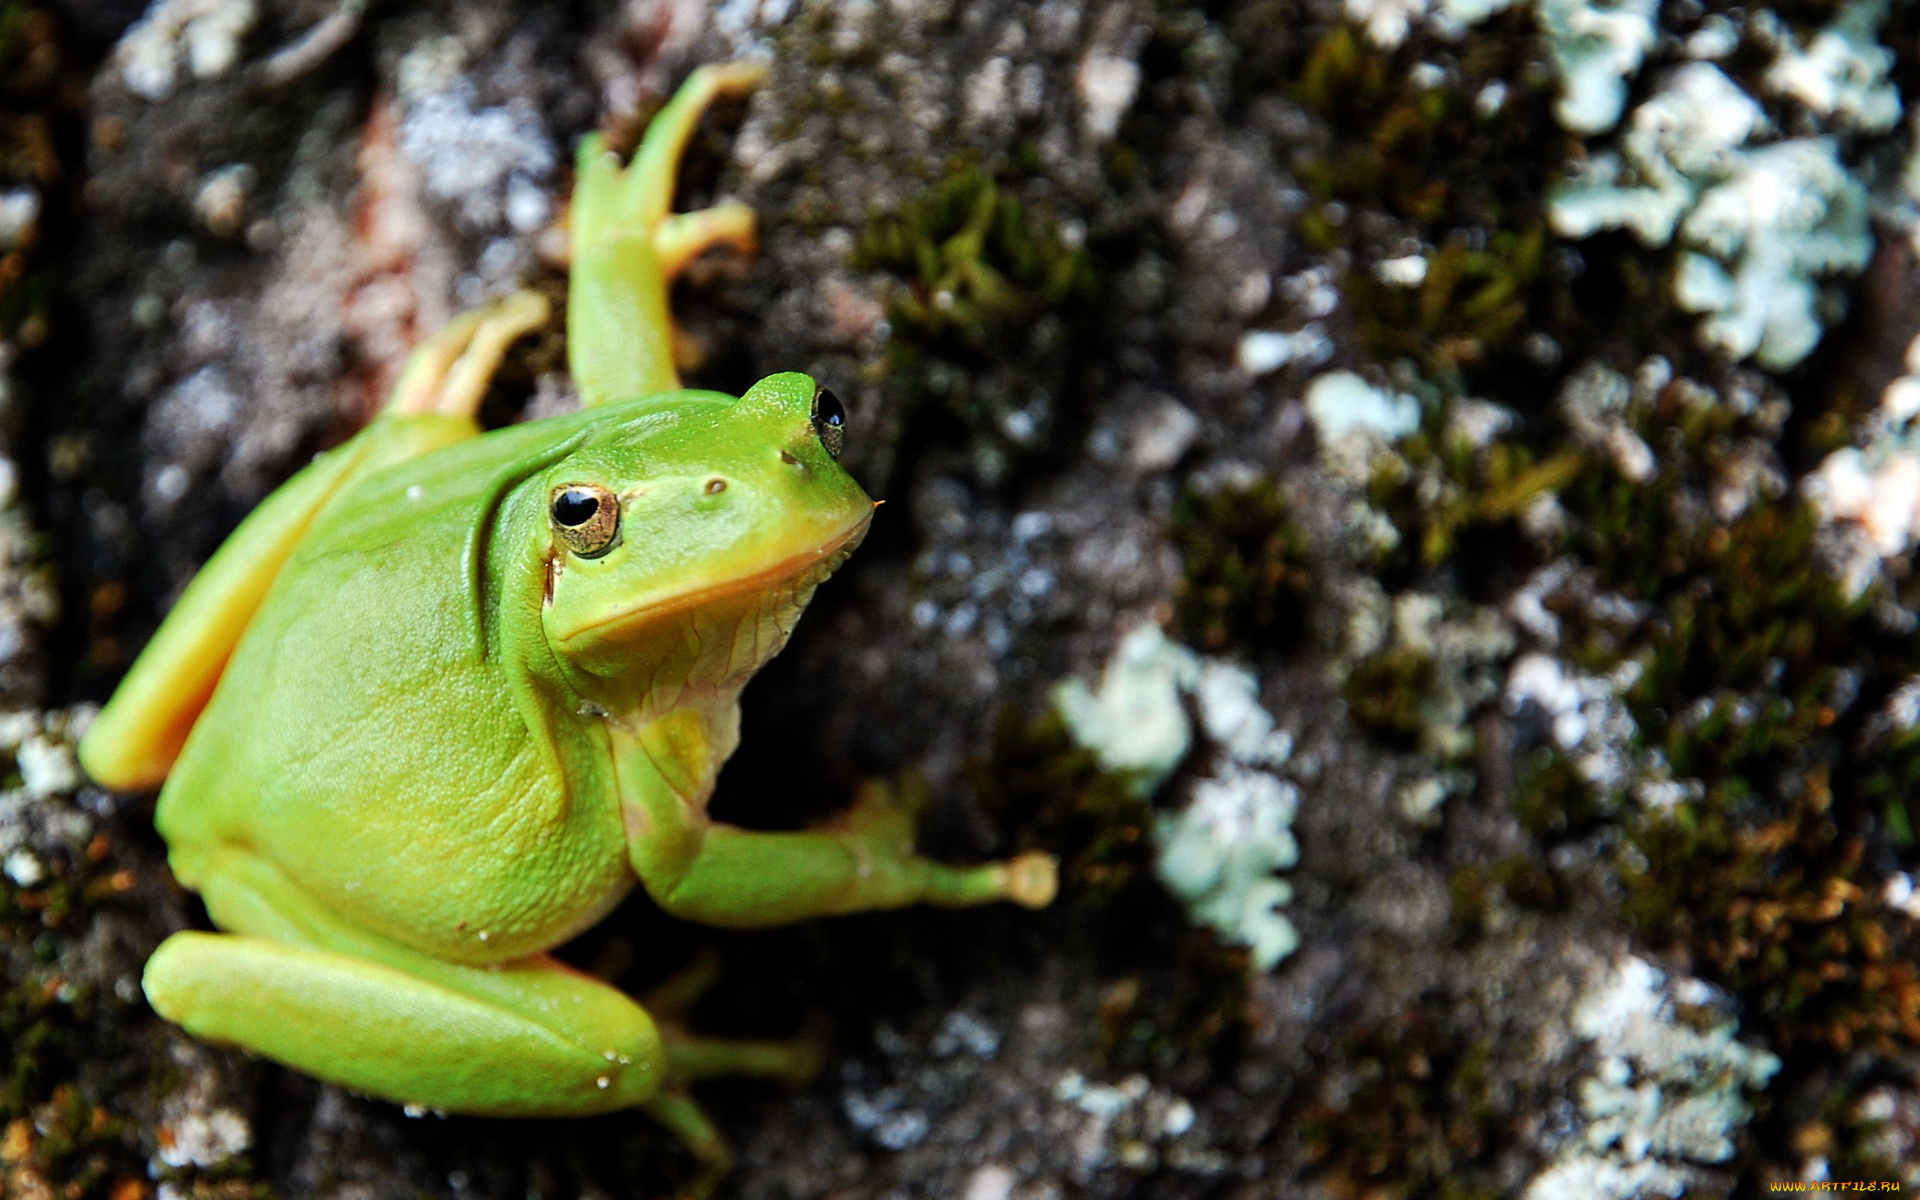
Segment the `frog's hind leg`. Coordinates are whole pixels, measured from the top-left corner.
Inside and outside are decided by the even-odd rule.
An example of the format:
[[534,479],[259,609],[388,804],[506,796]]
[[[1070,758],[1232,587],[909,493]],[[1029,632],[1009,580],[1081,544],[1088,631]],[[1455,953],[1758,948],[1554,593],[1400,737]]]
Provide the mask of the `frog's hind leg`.
[[196,720],[210,698],[237,643],[281,569],[317,515],[353,481],[371,471],[430,452],[480,433],[474,414],[509,342],[548,320],[549,303],[537,293],[519,292],[489,307],[463,315],[415,350],[380,417],[344,444],[317,458],[260,504],[199,571],[91,727],[80,747],[81,762],[95,781],[124,791],[158,786],[170,772]]
[[225,933],[182,932],[166,940],[146,964],[143,986],[155,1010],[199,1038],[236,1044],[311,1074],[396,1103],[489,1116],[575,1116],[643,1105],[670,1081],[661,1033],[645,1010],[620,991],[542,955],[481,967],[442,961],[356,927],[295,885],[278,867],[244,847],[228,844],[200,850],[180,864]]
[[572,263],[567,332],[570,367],[585,406],[679,389],[667,287],[689,262],[710,247],[726,244],[750,252],[756,244],[753,210],[733,201],[693,213],[670,213],[681,155],[704,110],[720,97],[748,92],[764,78],[765,67],[757,63],[704,66],[694,72],[649,126],[629,165],[622,166],[597,135],[582,140],[571,212]]
[[727,1143],[688,1090],[689,1083],[726,1076],[760,1077],[798,1086],[810,1081],[822,1065],[823,1049],[819,1039],[808,1036],[787,1040],[712,1038],[688,1033],[685,1024],[685,1012],[719,978],[720,956],[710,950],[699,955],[692,965],[645,995],[643,1004],[659,1023],[668,1067],[668,1085],[641,1107],[685,1144],[702,1166],[691,1193],[703,1197],[731,1165],[731,1153]]
[[720,956],[710,949],[698,955],[691,965],[641,997],[643,1005],[657,1021],[665,1045],[671,1080],[678,1085],[724,1076],[752,1076],[800,1087],[813,1079],[822,1064],[824,1049],[821,1038],[810,1033],[789,1039],[753,1039],[710,1037],[691,1033],[686,1016],[696,1001],[719,979]]

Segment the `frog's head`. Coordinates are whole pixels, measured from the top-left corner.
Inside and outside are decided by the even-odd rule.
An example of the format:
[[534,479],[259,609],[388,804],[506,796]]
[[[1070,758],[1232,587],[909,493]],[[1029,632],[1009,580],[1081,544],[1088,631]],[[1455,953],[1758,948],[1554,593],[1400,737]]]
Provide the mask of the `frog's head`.
[[805,374],[787,373],[765,378],[737,400],[710,393],[685,393],[669,407],[642,407],[632,419],[616,421],[555,464],[542,478],[549,544],[542,621],[549,643],[562,659],[593,676],[611,680],[644,675],[741,682],[780,649],[816,586],[849,555],[867,530],[874,504],[837,461],[846,423],[840,401]]

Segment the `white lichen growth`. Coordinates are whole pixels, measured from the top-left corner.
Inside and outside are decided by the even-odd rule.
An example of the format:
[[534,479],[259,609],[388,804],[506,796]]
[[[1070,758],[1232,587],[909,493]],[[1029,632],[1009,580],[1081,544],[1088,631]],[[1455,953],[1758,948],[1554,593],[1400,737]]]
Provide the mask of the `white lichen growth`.
[[1568,378],[1558,398],[1558,408],[1577,441],[1608,456],[1625,479],[1640,484],[1653,476],[1657,464],[1652,450],[1629,423],[1633,387],[1627,377],[1597,361],[1587,363]]
[[231,1108],[216,1108],[209,1112],[187,1111],[162,1125],[161,1143],[156,1153],[159,1162],[170,1168],[217,1166],[247,1151],[251,1144],[251,1128],[245,1116]]
[[37,224],[41,209],[40,195],[31,187],[19,187],[0,192],[0,251],[11,251],[25,246],[38,234]]
[[1908,555],[1920,537],[1920,337],[1915,337],[1905,352],[1906,372],[1883,388],[1879,405],[1861,432],[1861,444],[1832,452],[1802,483],[1802,491],[1821,513],[1828,543],[1823,549],[1848,593],[1856,597],[1883,574],[1886,561]]
[[1605,132],[1617,126],[1626,100],[1628,82],[1638,71],[1657,37],[1658,0],[1537,0],[1536,15],[1561,78],[1561,95],[1555,106],[1555,118],[1568,130],[1586,137]]
[[254,0],[154,0],[143,16],[126,30],[113,52],[113,59],[128,90],[150,101],[162,100],[172,93],[183,69],[195,79],[211,79],[227,73],[238,61],[242,42],[259,16]]
[[492,107],[481,103],[466,61],[467,51],[457,38],[446,37],[423,42],[404,57],[397,72],[400,119],[397,142],[403,154],[420,170],[425,194],[452,206],[464,226],[485,230],[504,223],[516,233],[529,234],[545,226],[552,214],[545,182],[558,166],[558,152],[535,105],[521,97]]
[[1299,850],[1290,828],[1298,806],[1298,789],[1276,773],[1290,757],[1292,741],[1258,700],[1258,680],[1240,666],[1201,656],[1171,641],[1154,625],[1145,625],[1123,638],[1094,688],[1076,679],[1057,685],[1052,696],[1076,743],[1094,751],[1104,769],[1129,774],[1142,795],[1150,795],[1183,763],[1196,741],[1189,702],[1213,755],[1212,771],[1191,783],[1184,805],[1155,815],[1156,872],[1163,883],[1187,905],[1191,917],[1233,944],[1249,946],[1254,969],[1267,971],[1298,947],[1298,933],[1278,908],[1291,900],[1291,888],[1276,874],[1297,864]]
[[1736,360],[1751,357],[1769,368],[1786,369],[1804,359],[1821,337],[1820,281],[1825,276],[1859,271],[1872,252],[1865,190],[1839,160],[1837,142],[1822,136],[1755,146],[1748,143],[1772,132],[1760,107],[1716,66],[1699,61],[1677,68],[1657,94],[1635,110],[1617,151],[1600,151],[1549,196],[1549,215],[1557,233],[1579,239],[1609,228],[1626,228],[1651,247],[1678,240],[1685,249],[1675,274],[1674,295],[1681,306],[1704,316],[1698,334],[1704,343]]
[[1237,347],[1236,362],[1241,370],[1252,376],[1269,374],[1289,365],[1318,366],[1331,356],[1336,346],[1320,322],[1311,321],[1297,331],[1253,330],[1243,335]]
[[1276,910],[1292,900],[1292,887],[1274,874],[1298,864],[1298,845],[1290,829],[1299,796],[1293,785],[1267,773],[1229,767],[1221,776],[1199,780],[1185,809],[1156,821],[1157,873],[1166,887],[1185,902],[1194,919],[1217,930],[1230,942],[1248,945],[1255,970],[1269,970],[1298,947],[1300,937],[1290,921]]
[[[1554,112],[1562,127],[1585,136],[1605,132],[1617,124],[1626,99],[1628,81],[1637,73],[1657,37],[1658,0],[1535,0],[1534,11],[1561,79],[1562,93]],[[1364,29],[1370,41],[1385,50],[1400,46],[1416,24],[1426,24],[1441,36],[1454,36],[1513,5],[1519,0],[1344,0],[1345,15]]]
[[1896,55],[1877,40],[1888,13],[1888,0],[1857,0],[1841,9],[1835,20],[1802,46],[1773,12],[1761,8],[1753,17],[1755,32],[1776,47],[1777,58],[1765,76],[1766,86],[1776,93],[1794,98],[1819,117],[1831,119],[1841,128],[1871,133],[1884,132],[1895,126],[1902,112],[1899,95],[1889,76]]
[[1206,1144],[1192,1104],[1177,1093],[1152,1085],[1144,1075],[1132,1074],[1112,1084],[1089,1081],[1078,1071],[1068,1070],[1059,1077],[1053,1089],[1053,1100],[1076,1111],[1079,1119],[1072,1138],[1073,1164],[1070,1173],[1077,1183],[1087,1183],[1098,1169],[1117,1167],[1138,1173],[1164,1168],[1209,1176],[1226,1170],[1228,1158]]
[[1428,0],[1345,0],[1344,10],[1349,19],[1360,25],[1374,44],[1384,49],[1396,48],[1404,41],[1415,22],[1424,18],[1430,6]]
[[1789,141],[1752,150],[1739,161],[1730,176],[1707,190],[1683,224],[1683,236],[1698,250],[1681,255],[1673,290],[1680,306],[1705,316],[1697,333],[1702,342],[1736,360],[1751,357],[1768,368],[1787,369],[1803,361],[1824,332],[1819,312],[1821,277],[1860,271],[1872,254],[1865,189],[1840,161],[1834,139],[1823,137]]
[[1094,752],[1104,770],[1133,775],[1140,794],[1150,794],[1181,764],[1191,745],[1191,728],[1181,697],[1198,682],[1199,656],[1166,638],[1156,626],[1144,625],[1124,637],[1104,668],[1096,690],[1079,678],[1057,684],[1051,698],[1077,744]]
[[1711,63],[1694,63],[1676,69],[1659,92],[1636,109],[1617,149],[1594,152],[1585,166],[1549,194],[1549,216],[1557,232],[1568,238],[1584,238],[1606,229],[1624,228],[1652,247],[1671,241],[1681,217],[1694,205],[1706,181],[1727,175],[1740,147],[1767,124],[1760,106]]
[[1578,1088],[1579,1128],[1562,1148],[1557,1162],[1530,1182],[1526,1200],[1637,1200],[1684,1195],[1696,1184],[1701,1167],[1726,1162],[1736,1152],[1735,1138],[1752,1116],[1748,1093],[1761,1091],[1780,1066],[1778,1057],[1736,1041],[1737,1022],[1727,1014],[1723,997],[1696,979],[1667,980],[1663,973],[1637,957],[1626,956],[1584,997],[1574,1011],[1573,1031],[1591,1043],[1600,1061]]
[[1422,407],[1415,396],[1376,387],[1359,375],[1348,371],[1332,371],[1318,376],[1309,383],[1304,394],[1305,411],[1323,447],[1331,449],[1346,447],[1355,448],[1365,456],[1374,447],[1410,434],[1419,428]]
[[1548,737],[1604,806],[1610,808],[1615,797],[1629,794],[1643,811],[1670,815],[1680,803],[1698,800],[1705,792],[1699,780],[1675,778],[1665,757],[1656,750],[1644,749],[1639,727],[1623,699],[1644,670],[1638,661],[1627,660],[1605,675],[1589,675],[1547,653],[1526,653],[1513,662],[1502,698],[1503,707],[1511,715],[1536,714],[1546,722]]

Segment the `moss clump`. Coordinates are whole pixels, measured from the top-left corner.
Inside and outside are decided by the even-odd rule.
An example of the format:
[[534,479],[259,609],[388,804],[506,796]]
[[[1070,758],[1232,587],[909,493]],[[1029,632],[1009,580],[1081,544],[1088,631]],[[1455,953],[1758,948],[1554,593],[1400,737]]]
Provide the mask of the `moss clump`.
[[1881,821],[1894,845],[1904,851],[1911,851],[1920,841],[1920,726],[1906,728],[1892,727],[1878,730],[1863,750],[1864,768],[1861,788],[1870,812]]
[[[131,872],[114,864],[112,844],[102,835],[73,863],[51,862],[49,878],[40,886],[23,889],[0,877],[0,1047],[6,1047],[5,1067],[0,1067],[0,1195],[89,1197],[126,1194],[128,1180],[139,1180],[144,1159],[135,1149],[135,1131],[106,1105],[125,1096],[140,1068],[142,1050],[126,1044],[132,1031],[125,1006],[94,988],[68,979],[60,966],[60,946],[79,938],[100,909],[128,891],[134,882]],[[112,1065],[102,1078],[102,1060]]]
[[[1817,514],[1797,499],[1756,498],[1731,522],[1718,518],[1701,498],[1741,420],[1728,404],[1674,404],[1663,396],[1637,417],[1640,437],[1667,450],[1653,479],[1631,481],[1593,463],[1561,495],[1571,517],[1570,549],[1595,569],[1600,585],[1640,604],[1647,615],[1625,639],[1568,621],[1572,658],[1602,670],[1626,656],[1640,664],[1639,676],[1622,697],[1647,744],[1698,791],[1658,812],[1625,805],[1615,866],[1625,890],[1624,916],[1646,936],[1689,955],[1704,975],[1729,988],[1770,1043],[1780,1049],[1920,1046],[1920,969],[1914,966],[1912,922],[1881,903],[1870,848],[1894,826],[1879,819],[1906,768],[1897,754],[1880,760],[1860,750],[1868,702],[1920,667],[1920,645],[1887,635],[1868,616],[1869,599],[1849,597],[1816,565]],[[1538,833],[1576,832],[1596,802],[1547,775],[1521,790],[1522,815]]]
[[998,718],[987,754],[972,763],[969,775],[982,802],[1007,824],[1018,825],[1033,845],[1042,846],[1061,857],[1063,890],[1079,902],[1100,908],[1151,875],[1152,806],[1131,775],[1103,770],[1094,752],[1075,744],[1063,720],[1051,710],[1037,719],[1028,719],[1011,707]]
[[1231,648],[1251,652],[1297,643],[1305,627],[1306,602],[1313,581],[1305,562],[1308,541],[1291,519],[1286,501],[1272,480],[1263,477],[1246,485],[1187,490],[1175,504],[1169,535],[1183,557],[1183,571],[1175,593],[1175,627],[1183,640],[1215,653]]
[[894,277],[888,306],[890,390],[909,414],[938,413],[973,437],[977,472],[993,483],[1004,473],[1008,456],[1043,446],[1058,416],[1055,400],[1071,370],[1074,340],[1099,290],[1091,257],[1064,218],[1020,201],[1012,180],[969,166],[892,212],[872,213],[856,246],[854,266]]
[[1536,838],[1563,838],[1583,835],[1613,811],[1608,797],[1599,794],[1581,775],[1573,763],[1555,745],[1537,749],[1526,760],[1516,782],[1513,795],[1514,810],[1524,828]]
[[1518,439],[1499,439],[1478,447],[1466,439],[1422,430],[1408,436],[1397,446],[1398,454],[1380,456],[1368,485],[1368,501],[1387,515],[1401,535],[1400,542],[1377,565],[1388,575],[1439,566],[1468,548],[1479,558],[1487,558],[1488,542],[1506,542],[1505,558],[1520,559],[1531,557],[1520,543],[1517,521],[1536,500],[1559,491],[1582,472],[1585,460],[1578,451],[1564,451],[1544,457]]
[[1094,287],[1090,258],[1082,248],[1070,244],[1060,225],[1034,216],[991,174],[969,167],[891,214],[874,213],[857,246],[854,262],[858,268],[890,271],[907,285],[894,294],[889,313],[896,345],[953,356],[994,354],[1005,336],[1049,310],[1090,295]]
[[1491,1181],[1476,1177],[1475,1167],[1487,1161],[1511,1134],[1496,1107],[1490,1047],[1485,1041],[1461,1037],[1441,1027],[1427,1005],[1409,1009],[1391,1029],[1357,1029],[1341,1043],[1338,1060],[1320,1077],[1319,1096],[1302,1115],[1298,1130],[1320,1186],[1330,1195],[1398,1200],[1414,1197],[1439,1197],[1448,1200],[1487,1200],[1502,1193]]
[[149,1195],[139,1174],[132,1173],[126,1143],[131,1140],[127,1122],[99,1104],[87,1104],[72,1086],[60,1085],[46,1101],[34,1107],[30,1116],[19,1117],[0,1125],[0,1195],[12,1197],[120,1197]]
[[[1188,916],[1154,877],[1153,807],[1134,774],[1104,771],[1093,752],[1075,745],[1062,719],[1051,710],[1034,720],[1009,707],[998,719],[988,751],[969,766],[977,795],[1002,825],[1017,828],[1022,846],[1041,846],[1060,857],[1063,901],[1098,914],[1109,957],[1124,974],[1101,1007],[1102,1048],[1115,1066],[1169,1068],[1176,1062],[1229,1055],[1245,1025],[1248,958],[1245,948],[1224,946],[1209,930],[1193,928]],[[1161,931],[1149,939],[1140,933],[1150,925]],[[1174,957],[1163,953],[1168,943],[1180,946]],[[1162,946],[1143,963],[1142,951]]]
[[1437,669],[1429,654],[1410,648],[1395,645],[1368,657],[1356,665],[1342,688],[1354,723],[1388,744],[1401,749],[1416,749],[1429,722],[1425,712]]
[[1361,317],[1358,329],[1361,347],[1368,355],[1385,361],[1411,357],[1439,376],[1505,351],[1529,317],[1528,293],[1543,275],[1547,242],[1544,229],[1537,224],[1521,232],[1497,231],[1483,238],[1453,232],[1430,255],[1426,278],[1415,288],[1391,287],[1370,273],[1354,271],[1344,279],[1343,293]]
[[[1325,32],[1282,82],[1296,102],[1323,121],[1329,137],[1306,153],[1294,149],[1292,167],[1321,206],[1302,215],[1300,231],[1319,250],[1348,249],[1355,265],[1341,284],[1364,350],[1380,359],[1412,358],[1431,379],[1450,379],[1467,370],[1513,363],[1527,325],[1566,309],[1549,295],[1548,238],[1541,201],[1548,165],[1565,159],[1570,141],[1550,118],[1550,94],[1526,68],[1533,35],[1524,18],[1508,13],[1488,22],[1457,45],[1445,80],[1434,82],[1406,69],[1405,61],[1367,45],[1356,30],[1342,23]],[[1387,284],[1369,270],[1382,240],[1377,226],[1348,219],[1354,211],[1388,216],[1406,240],[1430,247],[1426,277],[1410,288]]]
[[1837,829],[1824,773],[1814,772],[1806,779],[1806,790],[1784,817],[1741,829],[1710,807],[1678,819],[1638,822],[1629,835],[1638,854],[1623,868],[1627,916],[1660,940],[1682,944],[1771,1027],[1772,1043],[1785,1050],[1813,1046],[1843,1052],[1862,1045],[1879,1049],[1920,1044],[1920,969],[1903,943],[1900,916],[1887,910],[1872,890],[1878,880],[1863,865],[1864,840]]

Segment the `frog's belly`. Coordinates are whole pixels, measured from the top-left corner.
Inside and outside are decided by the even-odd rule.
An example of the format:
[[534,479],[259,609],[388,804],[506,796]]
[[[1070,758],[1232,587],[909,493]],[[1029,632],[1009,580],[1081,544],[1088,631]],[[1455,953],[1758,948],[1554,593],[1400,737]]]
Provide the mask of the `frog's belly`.
[[503,780],[501,789],[439,804],[426,797],[409,797],[407,804],[380,804],[337,795],[261,805],[254,842],[310,895],[354,923],[437,958],[468,963],[495,962],[549,949],[597,922],[631,890],[635,880],[627,861],[619,813],[565,808],[548,788],[514,787],[526,781]]

